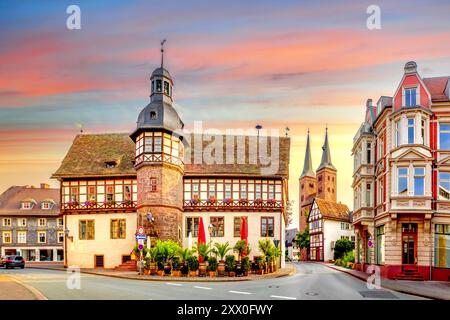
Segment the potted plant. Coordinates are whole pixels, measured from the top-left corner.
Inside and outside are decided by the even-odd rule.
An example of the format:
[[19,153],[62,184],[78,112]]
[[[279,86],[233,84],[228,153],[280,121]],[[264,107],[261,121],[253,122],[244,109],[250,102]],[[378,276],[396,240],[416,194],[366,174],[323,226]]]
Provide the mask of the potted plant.
[[187,260],[187,262],[189,270],[189,276],[191,277],[195,277],[197,274],[197,272],[199,265],[198,259],[194,256],[189,256]]
[[244,240],[241,240],[237,241],[234,247],[234,251],[238,253],[238,260],[236,263],[236,275],[238,276],[242,275],[243,272],[241,263],[241,259],[243,256],[243,255],[247,253],[247,242]]
[[181,264],[180,257],[176,256],[172,258],[172,276],[179,277],[181,276],[181,270],[180,272]]
[[219,276],[225,276],[225,256],[226,256],[228,252],[232,250],[232,248],[230,247],[228,242],[227,242],[223,244],[217,243],[214,244],[215,250],[216,255],[219,257],[218,269],[217,269]]
[[145,256],[145,265],[146,269],[148,269],[150,275],[153,275],[157,273],[156,253],[156,248],[150,248],[147,252]]
[[225,259],[226,267],[227,272],[229,277],[233,277],[236,275],[235,271],[236,265],[235,256],[233,255],[227,255]]
[[210,257],[208,260],[208,267],[209,277],[215,277],[218,263],[217,262],[217,258],[215,257]]
[[250,260],[248,256],[244,256],[246,257],[243,257],[241,262],[242,266],[243,274],[244,276],[248,276],[248,272],[250,268]]
[[178,254],[181,260],[181,265],[180,269],[182,277],[183,276],[187,276],[189,272],[188,264],[187,262],[188,258],[192,255],[192,251],[187,248],[185,249],[180,248],[178,252]]
[[275,205],[277,201],[274,199],[270,199],[267,201],[269,205]]
[[211,247],[211,242],[207,243],[209,244],[202,244],[198,245],[197,251],[199,258],[199,276],[206,276],[207,267],[207,263],[210,253],[212,252]]
[[255,270],[257,274],[262,275],[264,272],[264,258],[261,256],[256,256],[258,257],[254,257],[255,263]]
[[263,201],[261,198],[257,198],[256,200],[255,198],[255,204],[260,205],[264,202]]
[[232,204],[233,200],[232,198],[225,198],[224,200],[224,204],[228,205],[231,204]]

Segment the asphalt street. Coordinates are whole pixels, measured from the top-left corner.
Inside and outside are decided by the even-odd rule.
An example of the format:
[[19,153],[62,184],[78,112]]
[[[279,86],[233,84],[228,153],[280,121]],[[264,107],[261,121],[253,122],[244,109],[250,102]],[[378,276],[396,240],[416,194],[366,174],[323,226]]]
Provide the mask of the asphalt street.
[[292,276],[254,281],[228,282],[200,282],[152,281],[132,280],[85,274],[81,274],[78,289],[77,283],[68,273],[61,271],[26,268],[10,270],[0,269],[0,275],[9,275],[24,284],[35,288],[48,299],[74,300],[81,299],[117,300],[128,299],[159,300],[173,299],[182,300],[263,300],[271,299],[294,300],[348,299],[352,300],[369,299],[421,299],[417,297],[383,289],[368,289],[366,283],[349,275],[317,263],[295,263],[298,272]]

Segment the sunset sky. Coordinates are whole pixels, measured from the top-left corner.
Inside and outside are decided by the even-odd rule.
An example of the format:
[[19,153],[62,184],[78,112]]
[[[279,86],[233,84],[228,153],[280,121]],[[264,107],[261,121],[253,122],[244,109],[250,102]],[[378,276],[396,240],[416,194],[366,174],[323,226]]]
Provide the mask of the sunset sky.
[[[203,121],[205,127],[252,129],[257,123],[266,128],[290,129],[291,142],[290,195],[294,201],[295,224],[298,220],[298,178],[302,169],[307,127],[312,131],[313,166],[318,168],[326,123],[329,129],[332,160],[338,171],[338,199],[352,207],[352,139],[363,118],[366,98],[376,101],[380,95],[392,96],[402,76],[404,63],[415,59],[422,77],[450,75],[450,4],[446,1],[375,1],[381,7],[381,30],[368,30],[366,26],[367,8],[373,1],[271,1],[225,1],[220,4],[209,1],[130,1],[31,1],[0,3],[0,193],[11,185],[38,184],[46,181],[57,187],[57,182],[48,178],[57,168],[82,124],[86,133],[101,132],[131,132],[134,128],[138,113],[148,102],[150,73],[160,62],[159,42],[167,38],[165,63],[175,80],[174,94],[175,106],[184,122],[189,126],[196,120]],[[67,30],[66,25],[66,7],[75,3],[81,7],[81,30]]]

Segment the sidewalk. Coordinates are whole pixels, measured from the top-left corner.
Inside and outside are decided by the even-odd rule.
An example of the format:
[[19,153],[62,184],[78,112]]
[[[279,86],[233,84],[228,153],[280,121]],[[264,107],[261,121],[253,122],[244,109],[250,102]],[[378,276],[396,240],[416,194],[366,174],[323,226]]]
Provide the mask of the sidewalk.
[[[283,277],[292,275],[296,273],[296,267],[291,263],[286,263],[286,267],[279,269],[274,273],[262,275],[257,275],[251,274],[245,277],[216,277],[212,278],[208,277],[182,277],[162,276],[138,275],[137,271],[117,271],[105,269],[81,269],[81,273],[127,279],[150,281],[158,281],[195,282],[225,282],[248,281],[255,281]],[[64,271],[64,272],[68,271],[61,265],[39,265],[28,265],[27,268],[43,269]]]
[[35,289],[26,285],[11,277],[4,275],[0,275],[0,300],[46,300],[46,298],[39,292]]
[[[419,281],[397,280],[392,280],[384,278],[381,278],[381,286],[384,288],[399,292],[423,297],[432,299],[443,300],[450,300],[450,282],[440,281]],[[359,271],[345,268],[328,263],[322,263],[330,268],[349,274],[364,281],[367,281],[369,274]]]

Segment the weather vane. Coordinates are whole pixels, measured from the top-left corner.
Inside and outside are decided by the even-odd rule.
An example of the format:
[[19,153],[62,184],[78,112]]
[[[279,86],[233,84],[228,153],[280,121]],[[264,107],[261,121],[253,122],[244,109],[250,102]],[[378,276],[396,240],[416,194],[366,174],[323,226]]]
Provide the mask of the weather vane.
[[161,42],[161,68],[163,68],[164,50],[164,45],[166,41],[166,39],[163,39]]

